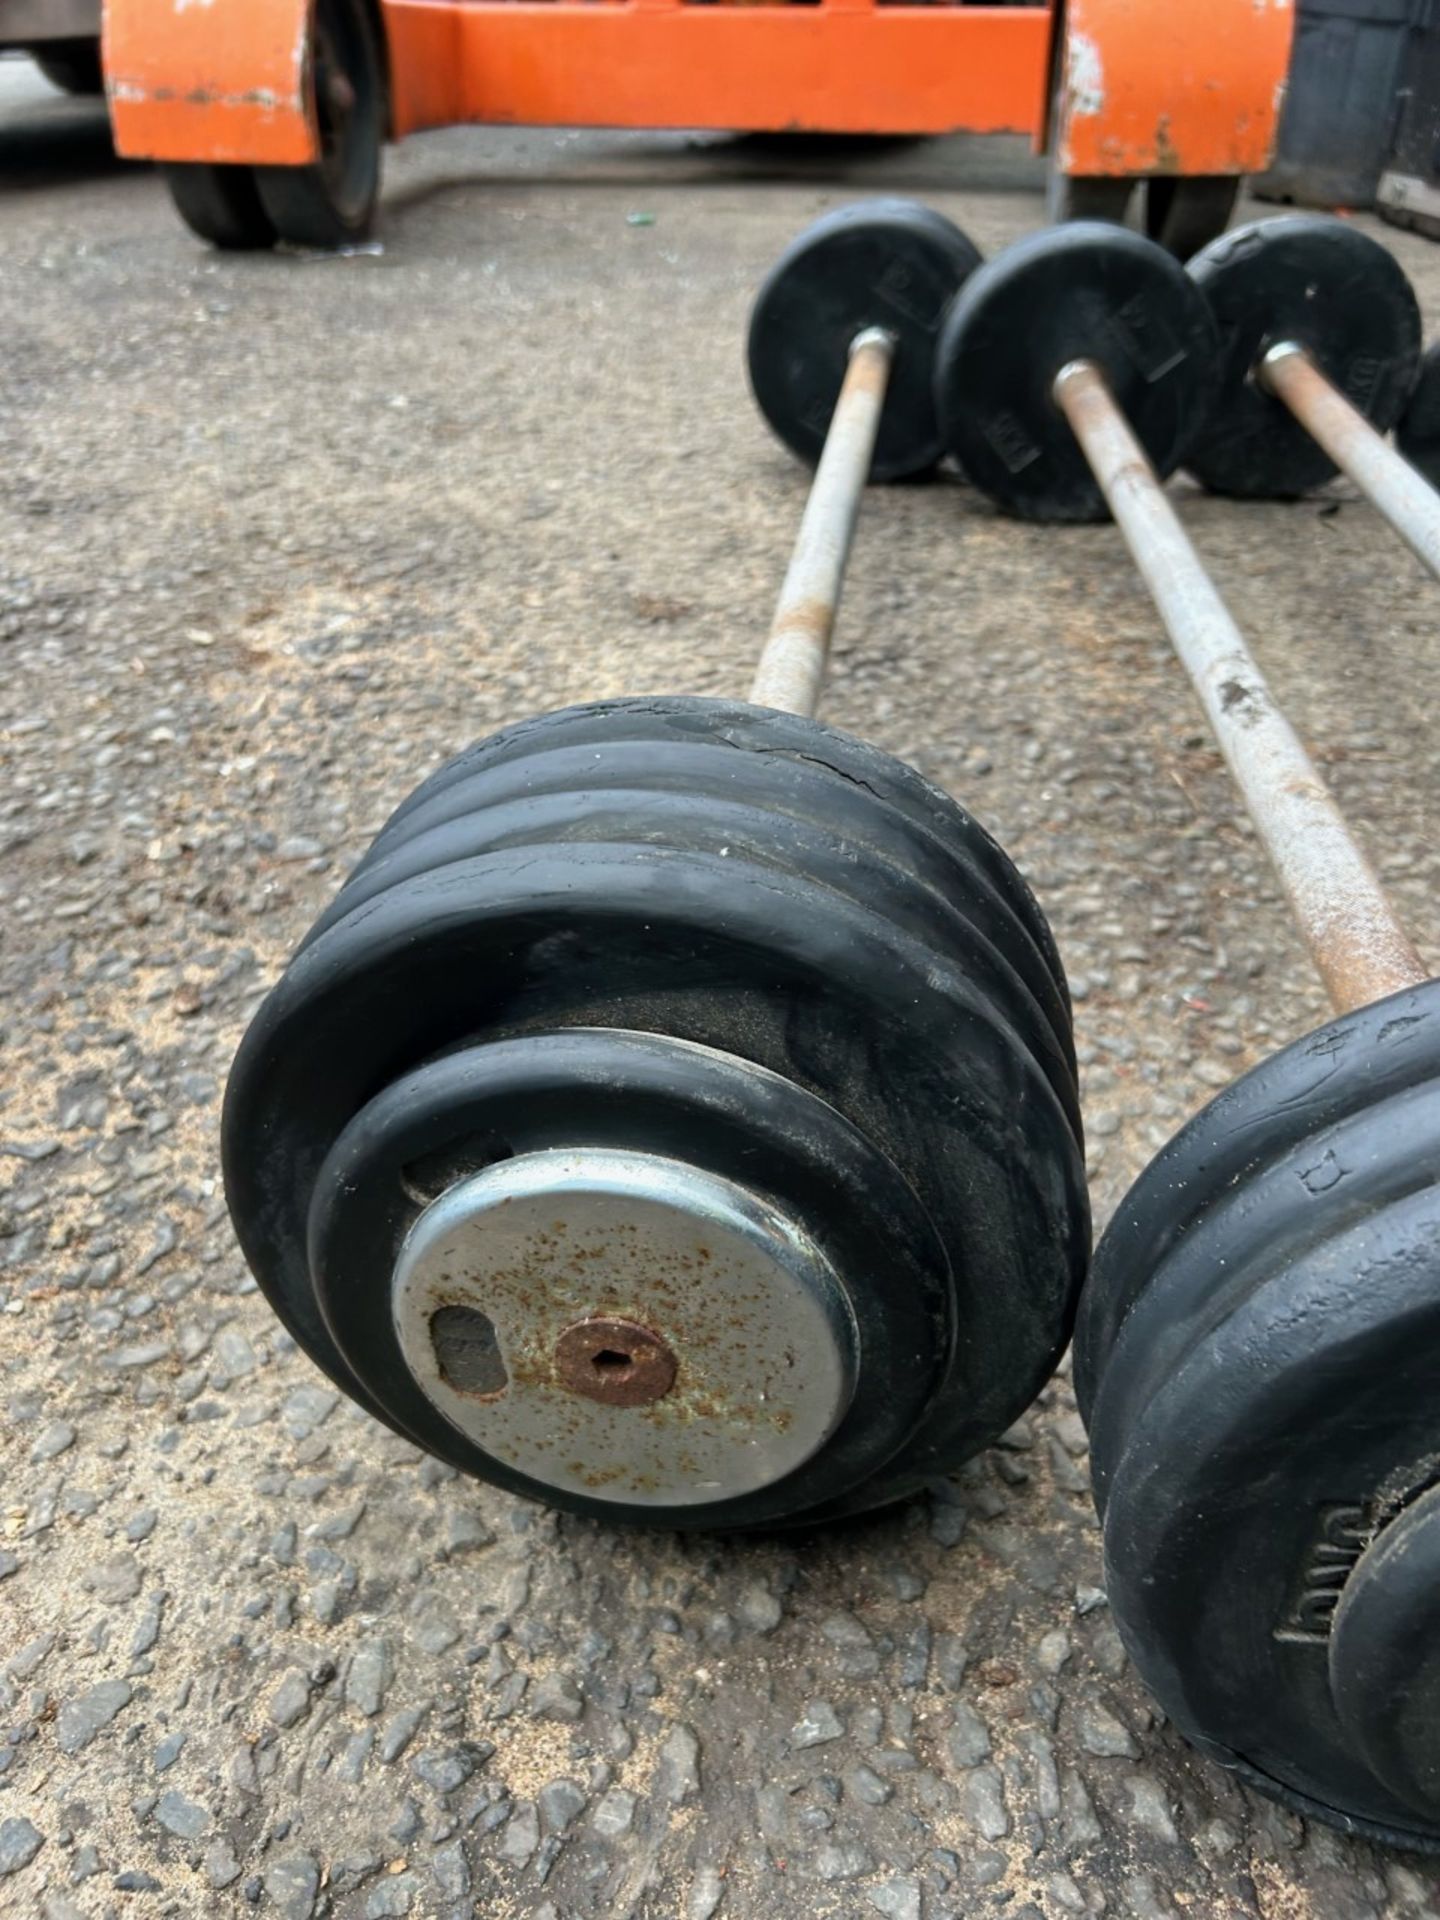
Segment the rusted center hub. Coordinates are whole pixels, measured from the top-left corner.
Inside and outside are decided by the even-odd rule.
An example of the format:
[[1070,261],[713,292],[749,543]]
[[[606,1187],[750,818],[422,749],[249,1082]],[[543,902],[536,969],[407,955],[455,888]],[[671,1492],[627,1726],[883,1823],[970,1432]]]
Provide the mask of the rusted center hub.
[[647,1406],[662,1398],[673,1387],[677,1370],[677,1357],[658,1334],[634,1321],[618,1317],[596,1316],[574,1323],[561,1334],[555,1346],[556,1367],[561,1381],[570,1390],[602,1404],[620,1407]]

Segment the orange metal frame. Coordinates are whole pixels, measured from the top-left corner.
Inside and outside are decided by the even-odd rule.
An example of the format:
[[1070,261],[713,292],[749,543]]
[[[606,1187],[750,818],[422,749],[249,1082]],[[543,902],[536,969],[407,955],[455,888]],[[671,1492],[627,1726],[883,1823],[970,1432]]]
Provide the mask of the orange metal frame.
[[1181,0],[1158,6],[1156,0],[1065,0],[1059,114],[1050,141],[1062,172],[1073,175],[1240,174],[1262,171],[1272,158],[1293,33],[1293,0]]
[[[915,133],[1018,131],[1044,138],[1055,61],[1065,76],[1054,137],[1066,172],[1217,172],[1254,170],[1267,162],[1290,39],[1290,0],[1166,0],[1159,25],[1155,0],[1069,0],[1065,19],[1048,7],[878,3],[874,0],[823,0],[811,5],[688,0],[378,0],[390,63],[391,135],[468,122],[561,125]],[[308,164],[318,152],[308,73],[310,0],[105,0],[104,55],[117,148],[127,157],[274,165]]]

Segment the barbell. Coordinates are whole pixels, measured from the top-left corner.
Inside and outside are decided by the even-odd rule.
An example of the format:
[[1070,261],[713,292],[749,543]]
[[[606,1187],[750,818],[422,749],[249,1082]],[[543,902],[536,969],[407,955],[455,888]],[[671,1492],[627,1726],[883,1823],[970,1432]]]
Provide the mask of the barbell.
[[[1134,424],[1116,397],[1135,392],[1135,339],[1152,342],[1154,381],[1178,397],[1207,386],[1200,275],[1190,282],[1138,237],[1077,228],[1023,243],[976,272],[954,304],[943,339],[936,386],[949,440],[969,475],[1012,511],[1069,518],[1096,488],[1125,538],[1283,885],[1339,1016],[1220,1093],[1156,1158],[1121,1203],[1099,1246],[1078,1317],[1073,1377],[1089,1434],[1110,1605],[1132,1661],[1181,1733],[1259,1788],[1326,1822],[1398,1845],[1440,1844],[1440,994],[1322,780],[1281,710],[1165,495],[1148,450],[1175,458],[1175,414],[1132,401]],[[1041,354],[1016,353],[1006,344],[1014,317],[1053,288],[1058,273],[1071,296],[1051,309]]]
[[760,291],[748,340],[755,397],[782,440],[819,464],[749,703],[681,696],[597,702],[531,718],[471,747],[430,776],[393,814],[256,1012],[231,1069],[222,1124],[226,1193],[240,1244],[262,1289],[301,1347],[358,1403],[421,1446],[477,1477],[574,1511],[665,1526],[743,1527],[828,1519],[899,1497],[993,1441],[1038,1391],[1066,1343],[1090,1245],[1069,999],[1050,929],[1015,865],[970,815],[902,762],[812,718],[865,479],[920,471],[941,452],[931,388],[938,326],[979,256],[950,223],[906,203],[878,202],[828,215],[789,249]]

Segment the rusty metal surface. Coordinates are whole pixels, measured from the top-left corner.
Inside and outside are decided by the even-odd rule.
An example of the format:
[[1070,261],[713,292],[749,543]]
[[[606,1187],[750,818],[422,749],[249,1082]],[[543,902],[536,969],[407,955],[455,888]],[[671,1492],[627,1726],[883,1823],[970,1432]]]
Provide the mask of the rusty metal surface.
[[591,1315],[565,1330],[556,1343],[555,1358],[558,1377],[570,1390],[601,1404],[630,1407],[650,1404],[668,1394],[675,1382],[679,1363],[666,1342],[650,1328],[617,1316]]
[[1271,160],[1288,66],[1293,20],[1291,0],[1217,0],[1165,7],[1162,29],[1152,0],[1066,0],[1059,68],[1060,84],[1050,142],[1062,171],[1075,175],[1242,174],[1262,171]]
[[[736,1184],[657,1155],[590,1149],[525,1154],[455,1183],[422,1213],[404,1242],[392,1284],[392,1315],[405,1361],[422,1390],[447,1419],[504,1463],[551,1486],[655,1505],[700,1505],[771,1484],[810,1458],[833,1430],[852,1396],[855,1342],[849,1308],[835,1274],[804,1228]],[[494,1361],[474,1366],[483,1342],[456,1339],[457,1308],[493,1346]]]
[[1202,701],[1209,723],[1289,898],[1294,913],[1337,1011],[1348,1010],[1425,980],[1428,974],[1369,863],[1302,744],[1277,706],[1262,674],[1096,367],[1082,360],[1063,368],[1054,385],[1055,397],[1076,435],[1151,592],[1176,652]]
[[178,0],[105,0],[103,54],[116,149],[124,157],[281,165],[309,164],[319,157],[319,138],[309,94],[309,0],[209,0],[201,6]]
[[1279,342],[1265,354],[1255,374],[1260,383],[1281,401],[1404,540],[1424,566],[1440,578],[1440,497],[1319,370],[1303,347],[1293,342]]
[[756,669],[749,697],[757,704],[806,715],[814,715],[822,693],[829,650],[858,513],[869,471],[893,361],[894,339],[881,328],[869,328],[856,337],[767,640]]

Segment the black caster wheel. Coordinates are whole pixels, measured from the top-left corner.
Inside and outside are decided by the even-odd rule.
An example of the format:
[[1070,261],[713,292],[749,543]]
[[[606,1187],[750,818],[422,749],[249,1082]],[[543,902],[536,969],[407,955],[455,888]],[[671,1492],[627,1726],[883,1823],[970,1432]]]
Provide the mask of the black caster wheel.
[[379,197],[382,151],[387,121],[385,61],[379,31],[366,0],[316,0],[309,77],[313,111],[320,144],[319,163],[304,167],[261,167],[254,170],[259,199],[278,236],[290,244],[326,250],[360,242],[370,233]]
[[98,97],[105,93],[105,85],[100,45],[95,39],[77,39],[72,41],[57,41],[46,43],[34,49],[33,58],[43,76],[58,89],[75,97]]
[[1014,866],[970,817],[900,762],[813,721],[743,704],[675,698],[607,703],[543,716],[481,743],[433,776],[398,810],[292,960],[246,1036],[230,1078],[223,1125],[227,1198],[247,1258],[278,1313],[312,1357],[370,1412],[470,1474],[570,1510],[666,1527],[751,1527],[834,1518],[898,1498],[988,1444],[1031,1400],[1062,1351],[1089,1247],[1068,998],[1049,929]]
[[225,250],[261,250],[275,246],[277,233],[259,198],[253,169],[247,167],[197,164],[167,164],[163,172],[176,209],[192,232],[212,245]]
[[1240,177],[1232,175],[1195,175],[1191,176],[1149,176],[1144,185],[1144,227],[1146,234],[1183,263],[1226,231],[1239,195]]

